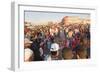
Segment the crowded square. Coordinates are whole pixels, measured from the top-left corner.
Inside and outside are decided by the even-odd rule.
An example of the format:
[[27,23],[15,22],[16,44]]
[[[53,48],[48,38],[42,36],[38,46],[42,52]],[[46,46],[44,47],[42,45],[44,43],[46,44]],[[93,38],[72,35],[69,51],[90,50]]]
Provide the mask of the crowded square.
[[64,17],[60,19],[62,20],[59,22],[53,22],[51,21],[46,24],[36,25],[34,25],[30,22],[26,22],[25,20],[24,25],[24,60],[25,62],[38,61],[43,61],[60,60],[64,60],[87,59],[91,58],[90,51],[91,50],[90,47],[90,19],[83,19],[83,20],[78,18],[74,16],[72,17],[68,16],[64,16]]

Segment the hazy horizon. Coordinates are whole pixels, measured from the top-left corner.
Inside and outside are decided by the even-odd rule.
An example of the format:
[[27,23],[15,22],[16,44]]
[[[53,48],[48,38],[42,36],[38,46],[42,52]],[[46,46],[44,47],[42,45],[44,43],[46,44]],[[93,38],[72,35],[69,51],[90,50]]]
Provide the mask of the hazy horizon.
[[71,16],[72,17],[73,16],[78,17],[82,19],[85,19],[90,18],[90,14],[78,13],[71,13],[63,12],[65,13],[61,12],[63,13],[59,12],[46,12],[32,11],[26,11],[24,12],[25,16],[25,21],[31,22],[33,24],[38,24],[42,23],[40,24],[49,22],[53,21],[51,22],[60,22],[61,21],[63,17],[67,16]]

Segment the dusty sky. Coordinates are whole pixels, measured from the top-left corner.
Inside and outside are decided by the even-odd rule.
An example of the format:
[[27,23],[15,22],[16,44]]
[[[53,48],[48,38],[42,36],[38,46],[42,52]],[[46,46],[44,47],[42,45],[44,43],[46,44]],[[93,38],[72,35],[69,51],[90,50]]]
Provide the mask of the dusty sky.
[[88,19],[86,18],[90,18],[90,14],[88,14],[80,13],[82,14],[78,13],[71,13],[63,12],[65,13],[57,12],[42,12],[30,11],[26,11],[24,12],[25,16],[25,21],[28,21],[34,24],[46,23],[47,22],[51,21],[56,22],[60,22],[61,21],[63,17],[68,16],[76,16],[82,19],[84,18]]

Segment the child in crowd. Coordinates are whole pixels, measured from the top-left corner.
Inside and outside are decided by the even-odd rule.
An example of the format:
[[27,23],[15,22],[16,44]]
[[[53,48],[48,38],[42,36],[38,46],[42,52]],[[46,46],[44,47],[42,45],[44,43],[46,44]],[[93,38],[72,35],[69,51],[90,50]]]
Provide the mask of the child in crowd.
[[65,46],[62,50],[62,58],[66,60],[67,59],[76,59],[76,57],[71,48],[67,48]]

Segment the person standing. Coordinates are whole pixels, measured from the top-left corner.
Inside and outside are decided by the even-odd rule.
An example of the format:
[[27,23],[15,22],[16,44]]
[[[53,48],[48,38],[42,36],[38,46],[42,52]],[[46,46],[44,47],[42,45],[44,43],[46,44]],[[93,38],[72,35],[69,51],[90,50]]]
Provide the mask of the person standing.
[[25,38],[24,41],[24,61],[27,62],[34,60],[34,53],[30,48],[30,47],[32,43],[32,41],[31,41],[27,38]]
[[60,56],[59,51],[60,47],[59,49],[59,44],[58,44],[55,42],[54,41],[51,45],[50,54],[47,56],[46,56],[45,60],[60,60]]

